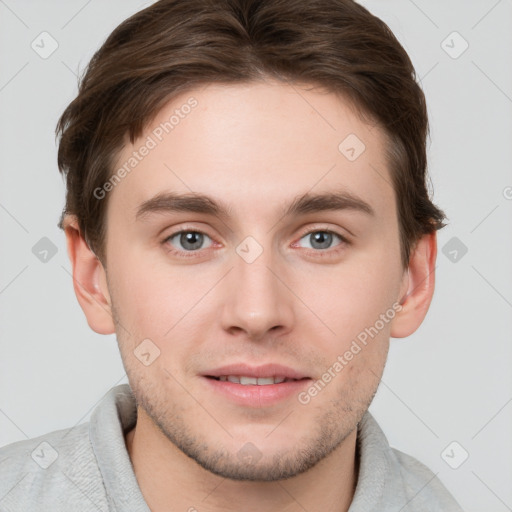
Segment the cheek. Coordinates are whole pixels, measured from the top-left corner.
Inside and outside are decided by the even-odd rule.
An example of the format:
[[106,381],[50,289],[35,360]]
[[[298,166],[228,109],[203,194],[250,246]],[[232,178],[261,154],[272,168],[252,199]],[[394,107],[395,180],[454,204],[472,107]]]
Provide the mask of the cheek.
[[330,271],[324,271],[313,274],[306,279],[297,280],[297,286],[302,287],[298,295],[306,298],[305,302],[309,307],[324,323],[330,330],[332,335],[339,343],[344,344],[358,335],[361,331],[374,325],[376,321],[392,307],[395,299],[395,292],[399,284],[398,274],[395,270],[396,263],[386,261],[386,257],[372,261],[359,261],[331,267]]
[[138,257],[135,251],[123,251],[122,245],[117,245],[115,249],[111,251],[109,259],[112,263],[109,272],[109,281],[111,288],[112,301],[123,325],[135,338],[151,338],[161,331],[158,324],[166,322],[166,312],[172,311],[172,304],[169,304],[169,297],[173,295],[169,292],[164,296],[166,286],[155,272],[152,266],[148,265],[144,258]]
[[137,341],[149,338],[160,344],[165,343],[177,336],[181,338],[186,336],[185,330],[193,329],[197,323],[193,320],[197,314],[205,313],[209,301],[206,296],[218,278],[215,269],[203,267],[200,271],[192,265],[169,265],[162,256],[149,262],[148,254],[136,250],[126,251],[123,256],[122,245],[118,245],[118,249],[112,251],[112,260],[117,262],[109,273],[109,278],[114,292],[112,298],[121,322]]

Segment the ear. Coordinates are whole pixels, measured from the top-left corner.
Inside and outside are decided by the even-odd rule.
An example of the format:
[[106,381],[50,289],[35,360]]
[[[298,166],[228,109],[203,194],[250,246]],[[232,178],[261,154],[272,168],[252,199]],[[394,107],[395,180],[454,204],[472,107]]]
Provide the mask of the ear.
[[73,285],[79,304],[84,312],[89,326],[96,332],[100,334],[111,334],[115,332],[115,327],[112,316],[111,303],[104,267],[96,255],[92,252],[79,229],[76,217],[66,215],[63,221],[63,225],[67,241],[67,250],[72,265]]
[[422,236],[411,252],[408,268],[404,273],[399,301],[402,308],[395,316],[391,325],[391,337],[400,338],[409,336],[418,329],[425,317],[433,296],[435,284],[435,265],[437,254],[437,236],[435,232]]

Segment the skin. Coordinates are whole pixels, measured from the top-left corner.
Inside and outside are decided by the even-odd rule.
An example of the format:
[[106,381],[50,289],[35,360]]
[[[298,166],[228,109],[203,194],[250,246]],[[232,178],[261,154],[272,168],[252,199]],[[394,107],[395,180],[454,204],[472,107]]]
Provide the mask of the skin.
[[[242,502],[244,511],[349,510],[357,480],[356,429],[375,394],[386,362],[390,337],[407,337],[419,327],[429,307],[434,288],[435,234],[424,235],[415,246],[407,269],[401,265],[397,211],[384,154],[386,140],[381,129],[364,121],[343,99],[332,94],[271,81],[246,84],[210,85],[184,93],[165,106],[139,140],[122,148],[116,165],[121,166],[154,129],[192,96],[199,104],[108,194],[106,260],[103,265],[86,244],[73,216],[66,220],[66,232],[76,294],[92,330],[102,334],[116,333],[123,362],[138,404],[137,426],[126,435],[126,445],[143,495],[152,510],[239,510]],[[270,362],[289,366],[316,380],[347,350],[357,335],[400,301],[403,307],[319,394],[307,404],[300,403],[296,394],[270,406],[252,407],[239,405],[209,388],[202,374],[226,364],[244,362],[256,366]],[[228,218],[193,212],[159,212],[136,218],[140,204],[162,192],[191,193],[207,194],[230,207]],[[328,192],[343,190],[371,205],[374,215],[352,209],[316,212],[283,218],[283,207],[302,194]],[[350,134],[356,134],[367,148],[355,161],[349,161],[337,147]],[[248,235],[254,238],[264,251],[249,264],[235,250]],[[150,339],[161,353],[148,367],[133,354],[143,339]],[[193,251],[176,235],[182,229],[206,234]],[[237,454],[249,442],[256,447],[259,459],[249,464]],[[327,229],[339,235],[320,248],[311,234]]]

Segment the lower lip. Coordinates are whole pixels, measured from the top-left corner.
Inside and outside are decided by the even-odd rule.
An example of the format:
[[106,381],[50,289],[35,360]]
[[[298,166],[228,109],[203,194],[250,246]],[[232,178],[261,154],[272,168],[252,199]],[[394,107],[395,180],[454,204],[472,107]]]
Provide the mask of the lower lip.
[[312,380],[308,378],[299,380],[283,382],[278,384],[260,385],[244,385],[227,381],[220,381],[213,378],[203,377],[206,382],[214,391],[227,397],[238,404],[251,407],[260,407],[274,405],[294,395],[298,395]]

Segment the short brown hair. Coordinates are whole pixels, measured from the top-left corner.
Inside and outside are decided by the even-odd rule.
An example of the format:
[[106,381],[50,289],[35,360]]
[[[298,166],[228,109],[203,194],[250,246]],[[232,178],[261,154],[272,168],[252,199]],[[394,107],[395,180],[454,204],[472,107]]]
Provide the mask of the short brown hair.
[[59,227],[67,213],[76,216],[80,230],[99,259],[105,262],[106,200],[97,200],[92,191],[106,183],[113,172],[113,164],[127,137],[133,143],[165,104],[179,94],[198,86],[213,83],[242,83],[269,77],[285,82],[309,84],[343,95],[367,118],[375,121],[386,133],[389,141],[387,157],[396,197],[399,221],[402,264],[408,265],[411,248],[421,236],[443,227],[444,213],[431,202],[427,188],[426,138],[428,134],[428,121],[424,95],[416,80],[414,68],[406,52],[385,23],[352,0],[161,0],[121,22],[94,55],[79,83],[79,92],[60,117],[56,132],[60,137],[57,165],[66,178],[67,196]]

